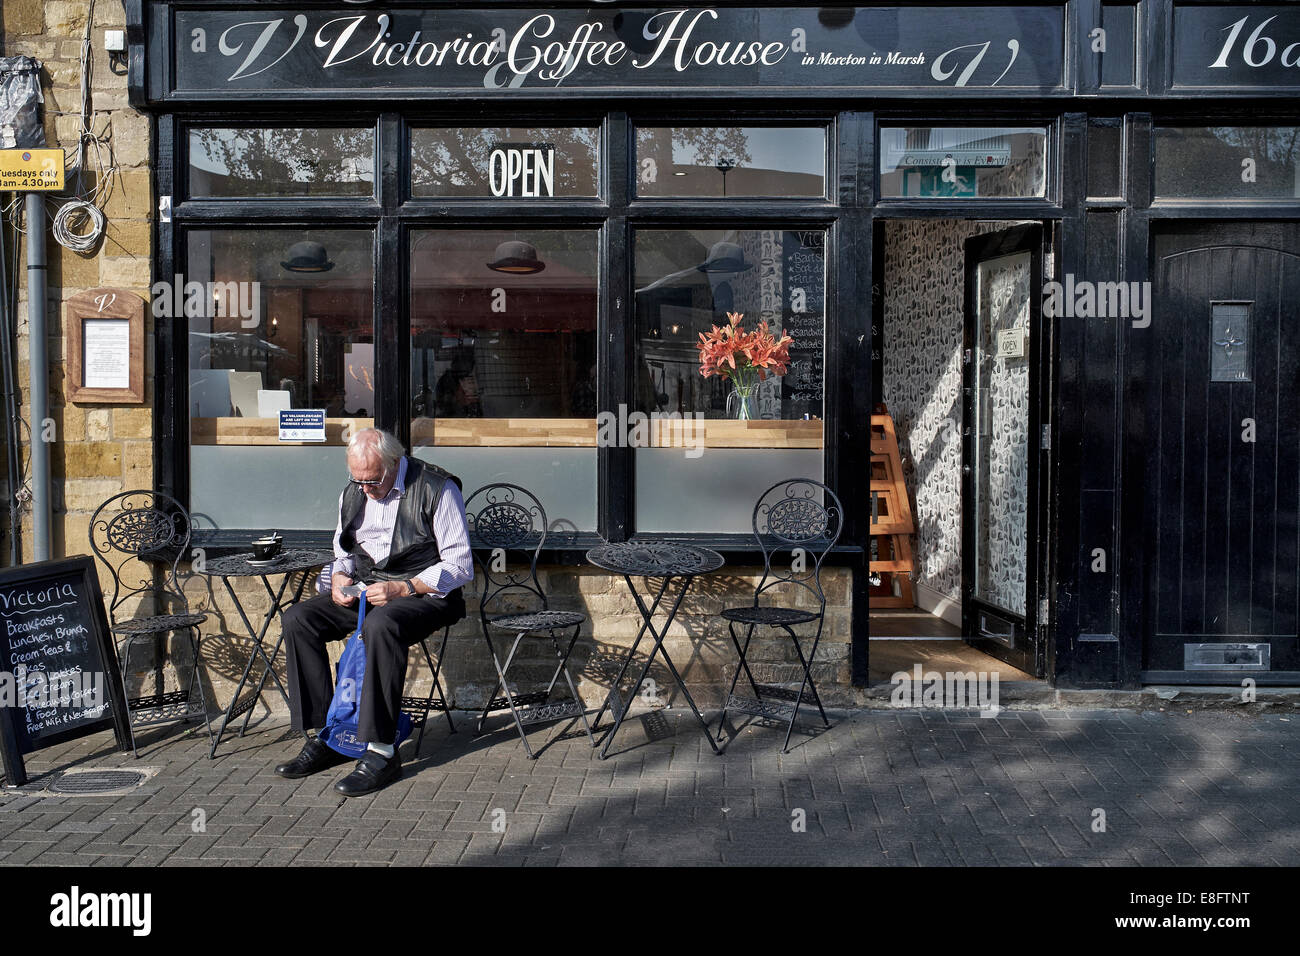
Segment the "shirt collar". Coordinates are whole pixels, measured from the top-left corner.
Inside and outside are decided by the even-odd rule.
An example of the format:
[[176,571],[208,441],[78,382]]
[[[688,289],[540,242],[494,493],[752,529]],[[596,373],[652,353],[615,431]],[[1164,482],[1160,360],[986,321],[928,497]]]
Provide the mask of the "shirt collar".
[[405,492],[405,480],[407,468],[407,460],[405,456],[401,456],[399,460],[397,474],[393,487],[388,497],[391,498],[395,493],[398,498],[404,496]]

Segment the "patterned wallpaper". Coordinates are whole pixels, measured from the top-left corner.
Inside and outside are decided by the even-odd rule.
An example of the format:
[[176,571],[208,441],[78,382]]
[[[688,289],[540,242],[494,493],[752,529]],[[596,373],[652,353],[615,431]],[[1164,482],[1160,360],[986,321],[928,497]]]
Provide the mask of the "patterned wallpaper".
[[1031,288],[1031,254],[1019,253],[982,264],[980,286],[981,333],[980,390],[988,399],[977,414],[979,497],[980,523],[977,529],[976,562],[977,596],[1017,614],[1025,614],[1028,461],[1029,365],[1027,358],[997,357],[998,333],[1014,329],[1028,331]]
[[[958,602],[961,596],[961,407],[964,280],[964,239],[1014,225],[992,225],[961,220],[888,221],[886,231],[884,307],[883,396],[897,426],[906,482],[913,499],[916,532],[917,581]],[[1006,528],[1008,539],[1014,538],[1014,529]],[[1012,585],[1003,578],[999,582],[1008,589]]]

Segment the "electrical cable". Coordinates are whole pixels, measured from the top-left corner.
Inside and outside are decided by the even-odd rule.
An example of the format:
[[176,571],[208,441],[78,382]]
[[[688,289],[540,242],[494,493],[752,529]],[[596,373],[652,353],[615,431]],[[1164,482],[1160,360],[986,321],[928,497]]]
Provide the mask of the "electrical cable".
[[[104,236],[107,221],[100,205],[106,200],[118,168],[111,143],[111,121],[107,119],[99,132],[95,133],[91,100],[93,55],[92,34],[95,0],[90,0],[87,6],[87,20],[79,57],[80,79],[80,118],[76,162],[76,185],[72,197],[64,201],[52,218],[52,237],[63,247],[82,253],[92,251]],[[86,179],[87,165],[93,154],[94,186],[88,188]]]
[[60,245],[78,252],[90,251],[98,244],[105,230],[106,220],[101,210],[91,202],[73,198],[59,208],[52,221],[51,228],[53,237]]

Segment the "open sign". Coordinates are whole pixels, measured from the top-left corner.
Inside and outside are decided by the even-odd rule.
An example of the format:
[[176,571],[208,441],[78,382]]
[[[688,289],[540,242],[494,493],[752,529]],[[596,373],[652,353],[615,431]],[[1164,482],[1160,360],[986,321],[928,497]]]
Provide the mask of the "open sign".
[[537,143],[500,143],[494,145],[489,157],[489,184],[493,196],[554,197],[554,167],[555,149],[553,144]]

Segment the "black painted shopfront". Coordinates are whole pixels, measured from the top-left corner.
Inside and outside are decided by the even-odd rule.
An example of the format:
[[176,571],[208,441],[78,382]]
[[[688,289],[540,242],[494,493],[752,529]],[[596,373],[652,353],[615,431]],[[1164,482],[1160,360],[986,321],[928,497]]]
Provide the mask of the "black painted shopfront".
[[[649,7],[638,4],[128,2],[132,103],[156,118],[156,279],[199,283],[204,307],[156,320],[158,484],[214,523],[213,544],[244,540],[248,527],[276,526],[300,541],[326,542],[338,483],[321,456],[357,424],[372,421],[471,477],[526,473],[557,506],[565,541],[546,558],[575,564],[589,545],[636,536],[701,541],[739,564],[755,558],[747,532],[752,488],[796,473],[826,481],[847,506],[846,529],[834,560],[853,569],[854,683],[868,680],[869,411],[883,400],[911,431],[911,477],[930,482],[918,578],[936,615],[948,606],[973,644],[1059,686],[1132,687],[1144,683],[1300,684],[1300,423],[1296,301],[1300,288],[1300,8],[1287,4],[1142,2]],[[729,417],[725,394],[694,370],[697,335],[735,310],[793,333],[790,371],[757,393],[764,434]],[[251,517],[234,475],[259,482],[304,475],[294,501]],[[294,408],[326,409],[325,445],[278,442],[275,413]],[[636,416],[664,416],[647,443]]]

